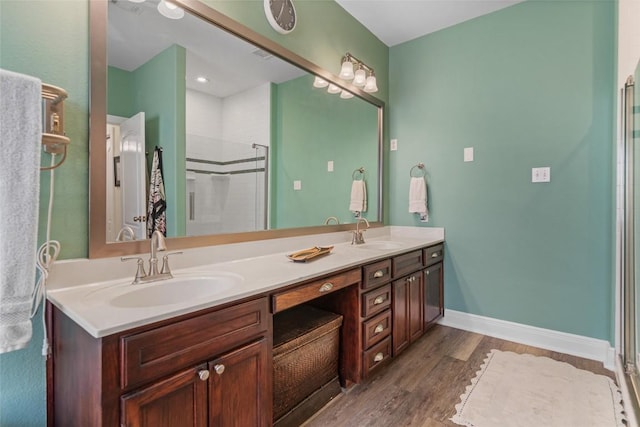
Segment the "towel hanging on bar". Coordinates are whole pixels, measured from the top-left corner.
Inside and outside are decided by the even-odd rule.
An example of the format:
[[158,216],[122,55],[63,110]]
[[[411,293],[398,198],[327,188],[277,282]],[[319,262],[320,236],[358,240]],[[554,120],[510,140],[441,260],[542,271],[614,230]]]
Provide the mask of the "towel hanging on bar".
[[409,212],[418,214],[421,222],[428,222],[427,193],[426,183],[424,177],[410,177],[409,200]]
[[147,236],[150,238],[155,230],[159,230],[166,237],[166,199],[163,179],[162,148],[156,147],[154,151],[151,174],[150,178],[149,195],[147,211]]

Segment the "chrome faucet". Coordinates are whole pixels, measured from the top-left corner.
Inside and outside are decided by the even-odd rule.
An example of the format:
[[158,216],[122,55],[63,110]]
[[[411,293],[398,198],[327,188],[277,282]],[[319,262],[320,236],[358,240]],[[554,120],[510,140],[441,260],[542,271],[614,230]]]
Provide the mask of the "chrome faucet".
[[340,223],[337,217],[333,216],[330,216],[325,220],[324,225],[328,225],[331,221],[335,221],[336,224],[340,224]]
[[163,234],[159,230],[155,230],[152,234],[150,241],[149,273],[147,275],[144,268],[144,260],[140,257],[125,257],[121,258],[122,261],[133,260],[137,260],[137,270],[132,284],[145,283],[161,280],[169,279],[173,277],[169,268],[168,259],[169,255],[178,254],[183,252],[175,252],[169,253],[163,256],[163,263],[160,271],[158,271],[158,252],[165,252],[167,249],[165,238]]
[[[351,232],[353,233],[352,240],[351,244],[363,244],[365,243],[364,239],[363,232],[371,226],[366,218],[359,218],[356,223],[356,230]],[[359,225],[363,220],[366,224],[366,229],[362,230],[360,230]]]

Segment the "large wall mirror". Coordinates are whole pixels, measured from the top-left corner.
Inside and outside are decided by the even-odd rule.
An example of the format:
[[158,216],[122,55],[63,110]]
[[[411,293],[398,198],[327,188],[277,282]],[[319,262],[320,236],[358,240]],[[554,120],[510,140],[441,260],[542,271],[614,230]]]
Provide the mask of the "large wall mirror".
[[[360,216],[377,226],[382,224],[382,102],[196,0],[176,1],[178,17],[168,18],[159,0],[134,1],[91,1],[91,32],[90,258],[148,252],[147,206],[152,185],[149,176],[161,158],[167,235],[171,249],[274,238],[350,229]],[[353,181],[365,181],[367,205],[360,213],[350,203]],[[348,100],[313,86],[316,75],[356,95]]]

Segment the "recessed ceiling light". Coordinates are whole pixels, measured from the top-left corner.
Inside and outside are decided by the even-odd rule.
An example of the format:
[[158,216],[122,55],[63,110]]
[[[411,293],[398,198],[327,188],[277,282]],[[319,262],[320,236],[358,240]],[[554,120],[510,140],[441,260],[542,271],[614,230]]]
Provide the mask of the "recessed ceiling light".
[[209,81],[209,79],[203,76],[198,76],[197,78],[196,76],[196,81],[198,81],[200,83],[208,83]]

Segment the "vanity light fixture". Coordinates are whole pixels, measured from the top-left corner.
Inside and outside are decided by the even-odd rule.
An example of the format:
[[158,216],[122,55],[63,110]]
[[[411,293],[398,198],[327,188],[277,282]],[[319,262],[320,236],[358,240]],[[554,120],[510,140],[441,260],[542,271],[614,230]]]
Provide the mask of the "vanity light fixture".
[[351,93],[345,90],[342,90],[340,96],[340,98],[345,99],[349,99],[354,97],[355,96]]
[[167,0],[161,0],[159,3],[157,8],[159,13],[164,16],[171,19],[180,19],[184,17],[184,11],[182,8]]
[[[374,93],[378,91],[377,83],[374,71],[371,67],[347,52],[342,59],[339,77],[344,80],[351,81],[353,85],[362,88],[363,92]],[[319,88],[328,87],[328,92],[332,94],[341,93],[341,98],[347,99],[355,96],[350,91],[343,90],[336,85],[330,84],[320,77],[316,76],[313,83],[314,87]]]
[[336,94],[341,92],[341,88],[334,84],[329,84],[327,92],[331,94]]
[[329,84],[327,81],[317,76],[316,76],[313,83],[313,86],[317,88],[323,88],[328,86]]

